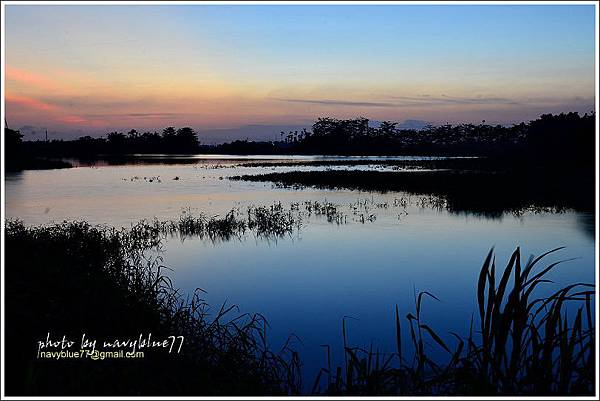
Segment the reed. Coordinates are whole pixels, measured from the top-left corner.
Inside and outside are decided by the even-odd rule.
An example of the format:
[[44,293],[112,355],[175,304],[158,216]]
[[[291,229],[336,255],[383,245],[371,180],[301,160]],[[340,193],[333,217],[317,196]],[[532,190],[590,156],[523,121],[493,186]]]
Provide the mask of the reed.
[[[520,248],[516,248],[503,271],[497,271],[493,249],[489,252],[481,269],[477,285],[478,323],[471,319],[468,338],[464,338],[455,333],[449,334],[457,340],[453,348],[429,325],[422,320],[423,301],[427,298],[438,300],[436,296],[428,292],[420,292],[415,299],[415,312],[406,314],[414,356],[407,361],[402,354],[401,322],[397,305],[395,311],[396,353],[383,354],[370,348],[350,347],[346,342],[346,325],[343,321],[346,380],[329,380],[321,390],[320,376],[313,386],[313,392],[334,395],[525,395],[593,395],[595,386],[595,329],[592,317],[592,298],[595,294],[594,284],[576,283],[566,286],[547,297],[535,297],[535,288],[550,282],[545,276],[563,261],[552,263],[536,271],[542,259],[562,248],[554,249],[522,264]],[[442,365],[427,354],[425,344],[431,341],[448,355],[449,361]],[[568,315],[567,303],[577,303],[575,317]],[[331,377],[332,372],[329,367],[321,370]]]
[[325,200],[324,202],[314,201],[305,201],[304,203],[305,209],[309,217],[313,215],[318,216],[324,216],[329,223],[334,223],[338,225],[347,223],[347,217],[339,208],[336,204],[329,202]]
[[[246,220],[234,211],[221,219],[187,215],[168,224],[143,222],[122,230],[75,221],[31,228],[18,221],[6,222],[6,322],[7,360],[6,391],[10,395],[298,395],[307,392],[318,395],[593,395],[595,386],[595,330],[592,305],[595,289],[591,283],[573,283],[542,298],[535,291],[549,282],[547,275],[564,261],[541,264],[560,247],[522,263],[520,248],[515,250],[503,270],[497,270],[493,249],[487,254],[476,284],[477,316],[471,317],[466,338],[457,334],[441,335],[423,317],[424,302],[440,300],[426,290],[415,295],[415,310],[402,319],[397,304],[394,312],[395,352],[382,352],[379,348],[352,346],[345,317],[342,322],[344,364],[335,367],[329,346],[325,346],[328,365],[320,370],[308,388],[303,387],[300,371],[301,361],[292,336],[280,350],[273,350],[268,341],[268,322],[261,314],[241,314],[233,304],[213,309],[204,301],[200,288],[187,297],[173,286],[162,260],[162,238],[168,230],[225,238],[245,229],[284,236],[297,222],[294,216],[301,206],[295,205],[289,210],[276,203],[268,207],[249,208]],[[135,337],[141,332],[152,332],[154,336],[185,335],[184,352],[176,357],[154,352],[141,362],[65,363],[59,367],[33,358],[26,351],[49,331],[80,337],[81,330],[98,335]],[[442,362],[427,351],[430,343],[447,355],[447,362]],[[410,336],[403,339],[403,324]],[[327,213],[329,205],[317,207]],[[451,345],[444,337],[455,339]]]
[[[160,227],[141,223],[127,230],[90,225],[84,222],[66,222],[50,226],[28,227],[19,221],[7,221],[6,226],[6,320],[7,324],[6,339],[11,344],[5,357],[11,367],[7,373],[7,394],[22,395],[192,395],[298,394],[300,390],[299,357],[288,343],[280,350],[271,350],[266,341],[267,320],[259,314],[241,314],[234,305],[224,305],[214,310],[204,301],[200,288],[187,297],[173,286],[162,260]],[[142,361],[105,360],[100,363],[89,361],[64,362],[57,365],[33,358],[30,349],[49,332],[80,339],[82,331],[94,337],[135,338],[141,333],[150,333],[157,338],[181,334],[185,339],[181,354],[170,354],[148,351]],[[218,223],[208,221],[204,227],[209,230]]]
[[189,209],[183,210],[179,218],[175,220],[161,220],[156,218],[152,220],[143,220],[132,225],[129,230],[131,235],[139,241],[156,242],[166,235],[177,236],[183,239],[193,237],[202,239],[207,238],[213,242],[240,239],[248,232],[252,232],[258,237],[266,239],[288,236],[302,227],[302,215],[291,208],[285,209],[279,201],[269,206],[249,206],[245,213],[238,209],[232,209],[223,216],[214,216],[208,217],[202,213],[195,214]]
[[247,214],[248,228],[255,231],[259,237],[281,237],[292,233],[295,229],[299,229],[302,223],[302,219],[298,214],[294,214],[292,210],[285,210],[280,201],[268,207],[264,206],[252,206],[247,209]]

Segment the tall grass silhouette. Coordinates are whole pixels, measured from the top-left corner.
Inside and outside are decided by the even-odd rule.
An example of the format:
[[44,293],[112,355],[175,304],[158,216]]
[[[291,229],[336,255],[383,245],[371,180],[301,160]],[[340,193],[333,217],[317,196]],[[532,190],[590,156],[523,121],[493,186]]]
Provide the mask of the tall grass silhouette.
[[[202,298],[202,289],[187,296],[172,286],[160,253],[164,226],[141,223],[125,231],[81,222],[69,222],[48,226],[28,227],[18,220],[6,222],[6,337],[7,395],[294,395],[303,394],[332,395],[592,395],[595,387],[595,331],[592,302],[595,291],[593,284],[573,283],[545,297],[536,297],[536,289],[549,282],[547,276],[560,262],[542,265],[542,261],[562,248],[553,249],[522,264],[520,248],[515,250],[503,270],[497,269],[493,249],[488,254],[482,266],[476,288],[478,315],[471,318],[468,338],[450,332],[456,343],[452,346],[422,318],[426,300],[437,300],[436,295],[425,291],[415,296],[415,310],[402,318],[397,304],[394,318],[396,352],[386,353],[349,344],[346,318],[342,322],[344,365],[334,367],[329,346],[323,346],[327,353],[327,364],[305,388],[300,373],[301,361],[292,335],[281,350],[273,350],[268,340],[266,318],[258,314],[240,314],[232,304],[212,309]],[[175,334],[186,336],[182,354],[176,357],[152,352],[143,361],[71,361],[60,364],[35,359],[29,350],[49,332],[78,336],[83,331],[99,336],[136,336],[141,332],[151,332],[157,337]],[[282,234],[290,227],[289,212],[276,205],[249,212],[252,223],[230,214],[221,219],[198,219],[184,217],[167,228],[228,238],[249,224],[258,232]],[[448,357],[445,363],[427,354],[426,343],[436,344]],[[411,336],[402,338],[402,324],[407,324]],[[409,344],[412,352],[403,352],[403,343]]]
[[[342,395],[593,395],[596,377],[595,368],[595,330],[592,307],[592,298],[595,294],[594,285],[585,283],[570,284],[546,297],[533,297],[534,290],[549,281],[545,276],[563,261],[555,262],[535,271],[543,258],[563,248],[557,248],[529,260],[522,266],[520,248],[516,248],[503,271],[497,271],[493,249],[489,252],[481,269],[477,285],[477,300],[480,326],[471,318],[468,338],[464,338],[453,332],[449,333],[456,339],[456,346],[452,347],[422,319],[423,300],[427,298],[438,299],[435,295],[425,291],[418,294],[414,312],[406,315],[410,331],[410,342],[414,348],[413,358],[406,359],[402,352],[401,320],[397,304],[395,311],[396,343],[397,352],[386,355],[374,350],[348,346],[345,318],[342,323],[345,359],[345,365],[332,372],[330,366],[322,369],[314,383],[312,392]],[[430,339],[449,355],[449,362],[441,365],[426,354],[424,344]],[[569,317],[566,305],[569,301],[579,303],[574,319]],[[321,390],[322,374],[328,375],[325,388]]]
[[[266,343],[267,320],[259,314],[240,313],[235,305],[225,305],[212,309],[202,298],[203,291],[198,289],[188,296],[172,286],[160,253],[162,238],[155,227],[141,223],[126,230],[90,225],[84,222],[67,222],[50,226],[28,227],[18,220],[6,223],[6,319],[7,363],[7,394],[83,395],[196,394],[220,395],[284,394],[299,393],[299,361],[296,353],[287,345],[275,352]],[[36,342],[46,338],[46,333],[80,339],[82,332],[97,338],[136,338],[141,333],[150,333],[157,338],[180,334],[186,338],[180,354],[174,355],[148,350],[143,360],[67,361],[54,366],[50,361],[35,359]]]

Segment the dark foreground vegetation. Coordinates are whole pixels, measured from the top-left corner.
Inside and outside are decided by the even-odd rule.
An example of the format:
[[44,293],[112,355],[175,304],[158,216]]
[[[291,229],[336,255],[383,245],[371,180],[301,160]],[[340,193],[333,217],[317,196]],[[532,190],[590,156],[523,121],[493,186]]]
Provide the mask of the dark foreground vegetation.
[[[6,356],[6,393],[12,395],[246,395],[297,393],[297,355],[286,348],[276,354],[268,349],[264,337],[266,321],[259,315],[238,315],[234,307],[225,305],[213,311],[202,301],[200,289],[191,297],[186,297],[173,287],[167,276],[163,274],[159,231],[151,225],[143,224],[121,231],[75,222],[46,227],[29,228],[18,222],[8,222],[6,229]],[[78,342],[84,333],[100,340],[135,338],[151,333],[153,337],[163,339],[170,335],[186,337],[181,353],[168,353],[163,349],[145,351],[144,359],[60,360],[36,359],[39,341],[46,340],[47,332],[59,340],[63,335]],[[227,236],[239,229],[229,218],[213,221],[210,228],[204,225],[201,232]]]
[[432,126],[421,129],[398,129],[396,123],[388,121],[373,125],[365,118],[342,120],[331,118],[319,118],[309,130],[281,133],[280,141],[258,142],[240,140],[218,145],[202,145],[194,129],[187,127],[177,129],[169,127],[160,132],[139,132],[133,129],[128,132],[111,132],[100,138],[85,136],[75,140],[28,141],[22,142],[18,131],[11,131],[16,134],[14,143],[7,144],[7,154],[18,155],[28,158],[74,158],[87,159],[115,157],[131,154],[187,154],[210,153],[214,154],[307,155],[433,155],[482,156],[513,160],[526,160],[535,163],[541,160],[562,161],[569,164],[585,164],[594,162],[595,136],[594,128],[595,114],[564,113],[556,115],[546,114],[535,120],[510,126],[490,125],[486,123]]
[[[471,318],[467,339],[454,334],[456,345],[447,344],[422,318],[423,302],[436,296],[425,291],[417,295],[415,310],[401,319],[398,307],[395,316],[397,351],[389,355],[348,344],[346,327],[343,323],[344,364],[336,368],[332,361],[302,385],[299,356],[289,344],[281,350],[271,351],[266,336],[266,320],[260,315],[237,315],[234,307],[209,308],[201,299],[199,290],[188,299],[171,285],[160,255],[163,234],[195,235],[226,239],[244,230],[276,236],[286,235],[295,222],[277,206],[249,211],[245,219],[233,213],[221,218],[204,219],[184,216],[177,222],[142,222],[124,231],[77,222],[29,228],[18,221],[7,221],[5,236],[6,395],[294,395],[302,393],[329,395],[593,395],[595,383],[595,334],[592,305],[595,291],[592,284],[574,283],[545,298],[537,298],[534,288],[546,285],[545,275],[559,263],[542,266],[542,260],[557,249],[523,263],[518,248],[504,269],[498,269],[491,250],[485,260],[476,287],[479,311],[476,319]],[[37,342],[45,339],[48,333],[78,339],[84,333],[97,338],[131,338],[151,331],[153,337],[186,336],[181,353],[168,353],[163,350],[145,351],[145,359],[117,360],[36,360]],[[435,344],[448,354],[447,362],[434,361],[426,353],[425,343]],[[401,335],[405,323],[411,331],[408,340]],[[414,350],[408,355],[402,351],[407,340]]]

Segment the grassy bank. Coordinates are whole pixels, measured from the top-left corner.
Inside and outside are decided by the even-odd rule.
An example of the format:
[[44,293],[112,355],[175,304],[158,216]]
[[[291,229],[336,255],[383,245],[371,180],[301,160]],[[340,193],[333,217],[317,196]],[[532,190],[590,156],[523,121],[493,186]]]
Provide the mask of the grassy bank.
[[[29,228],[18,222],[8,222],[6,229],[6,391],[8,395],[234,395],[289,394],[298,392],[296,356],[287,349],[277,353],[270,351],[263,340],[266,321],[261,316],[241,315],[230,305],[212,310],[202,301],[200,290],[192,298],[180,294],[165,275],[159,251],[161,243],[160,236],[148,225],[138,225],[127,231],[91,226],[86,223],[67,223],[46,227]],[[58,360],[36,359],[37,342],[46,339],[48,333],[60,339],[63,335],[78,341],[83,333],[99,339],[132,338],[151,333],[154,338],[183,335],[185,342],[180,353],[168,353],[161,349],[146,351],[144,359],[120,360]]]
[[382,192],[401,191],[414,194],[439,196],[446,200],[448,209],[455,212],[467,212],[496,215],[506,212],[515,212],[531,207],[569,208],[588,211],[594,210],[594,177],[574,174],[568,177],[546,174],[538,174],[534,171],[492,171],[470,170],[435,171],[395,171],[391,172],[367,171],[331,170],[327,171],[301,171],[281,172],[253,175],[234,176],[229,179],[259,182],[272,182],[279,186],[288,187],[314,187],[324,189],[345,189]]
[[[179,221],[136,224],[125,231],[78,222],[30,228],[15,220],[6,224],[5,298],[6,304],[6,391],[8,395],[269,395],[298,394],[303,390],[322,395],[519,395],[593,394],[594,384],[594,323],[592,319],[593,286],[580,283],[568,286],[546,298],[534,299],[534,288],[545,285],[545,275],[557,264],[542,265],[545,255],[522,264],[518,248],[504,269],[498,269],[491,251],[485,260],[477,284],[479,315],[472,319],[469,338],[456,337],[456,346],[445,343],[422,318],[423,306],[434,294],[423,292],[417,296],[415,310],[402,319],[398,307],[395,314],[397,352],[389,354],[348,344],[345,323],[343,328],[345,363],[337,368],[332,361],[303,387],[298,354],[290,347],[271,351],[266,336],[266,320],[260,315],[239,315],[231,305],[213,309],[202,301],[200,289],[190,298],[174,289],[165,271],[160,251],[164,233],[194,235],[226,240],[247,229],[268,236],[286,235],[295,222],[276,204],[266,209],[249,209],[243,218],[233,212],[223,218],[183,217]],[[58,337],[80,338],[83,333],[99,338],[128,338],[151,332],[157,338],[180,334],[186,338],[180,353],[168,353],[163,350],[147,350],[143,360],[37,360],[37,342],[46,338],[48,332]],[[449,362],[441,364],[427,355],[424,344],[429,342],[448,352]],[[310,204],[311,211],[328,216],[330,206]],[[566,303],[580,304],[574,315],[566,316]],[[404,354],[402,344],[408,340],[415,352]],[[410,327],[410,338],[401,337],[403,325]]]

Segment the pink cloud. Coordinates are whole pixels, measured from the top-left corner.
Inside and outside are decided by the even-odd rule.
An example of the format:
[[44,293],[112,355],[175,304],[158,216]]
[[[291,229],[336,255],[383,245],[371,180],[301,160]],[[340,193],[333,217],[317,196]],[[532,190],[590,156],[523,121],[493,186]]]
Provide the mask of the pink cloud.
[[13,103],[23,107],[40,111],[53,111],[59,109],[55,106],[30,97],[25,96],[13,95],[5,94],[5,100],[7,104]]
[[56,121],[69,124],[82,124],[90,122],[86,119],[78,116],[72,115],[68,115],[70,116],[63,116],[56,118]]
[[36,87],[42,89],[49,89],[59,87],[58,83],[53,80],[41,75],[32,72],[17,68],[6,65],[5,70],[5,76],[7,80],[11,80],[19,82],[27,85]]
[[92,119],[81,116],[75,115],[67,115],[65,116],[60,116],[55,118],[55,121],[61,123],[71,125],[84,125],[88,127],[105,127],[109,125],[109,122],[101,119]]

